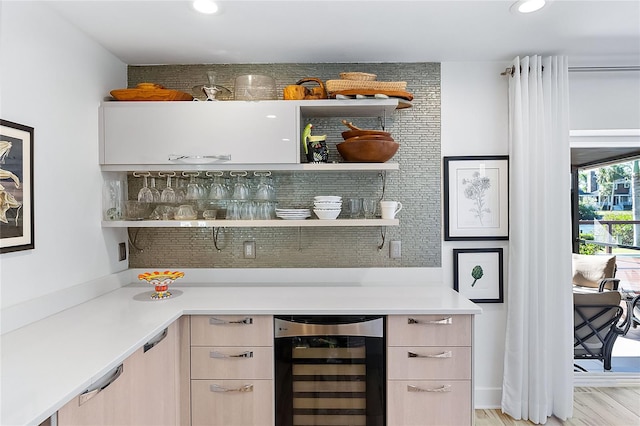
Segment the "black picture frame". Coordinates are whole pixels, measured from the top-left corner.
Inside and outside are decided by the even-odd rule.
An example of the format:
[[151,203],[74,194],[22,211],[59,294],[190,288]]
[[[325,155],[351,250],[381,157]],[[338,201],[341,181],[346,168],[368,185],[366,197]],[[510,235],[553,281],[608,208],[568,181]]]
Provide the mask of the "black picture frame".
[[509,157],[505,155],[499,156],[450,156],[443,159],[444,241],[509,240]]
[[503,248],[479,248],[477,249],[453,249],[453,268],[454,290],[458,291],[461,295],[476,303],[504,303],[503,288],[504,284],[504,273]]
[[34,249],[35,224],[34,219],[33,157],[34,139],[34,128],[9,121],[0,119],[0,253],[6,253]]

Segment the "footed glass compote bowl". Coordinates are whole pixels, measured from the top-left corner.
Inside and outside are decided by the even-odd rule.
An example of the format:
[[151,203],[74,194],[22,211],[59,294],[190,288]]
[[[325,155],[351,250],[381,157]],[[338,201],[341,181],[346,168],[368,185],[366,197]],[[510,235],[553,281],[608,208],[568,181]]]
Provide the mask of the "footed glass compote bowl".
[[184,272],[178,271],[167,271],[161,272],[156,271],[152,272],[146,272],[138,275],[139,280],[147,281],[149,284],[154,285],[155,291],[151,296],[152,299],[164,299],[169,297],[172,295],[168,290],[169,285],[173,283],[177,279],[184,277]]

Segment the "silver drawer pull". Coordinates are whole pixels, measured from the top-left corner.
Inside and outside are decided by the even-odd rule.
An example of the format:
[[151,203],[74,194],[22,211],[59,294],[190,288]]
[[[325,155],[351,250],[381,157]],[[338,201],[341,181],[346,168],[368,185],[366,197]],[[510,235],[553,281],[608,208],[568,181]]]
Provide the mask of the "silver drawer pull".
[[215,351],[211,351],[210,354],[210,358],[253,358],[253,351],[247,351],[239,354],[233,355],[224,354],[220,352]]
[[247,317],[241,320],[231,321],[223,320],[218,318],[212,317],[209,320],[210,325],[232,324],[253,324],[253,320],[251,317]]
[[123,371],[123,364],[120,364],[110,375],[108,374],[101,379],[96,382],[89,388],[79,395],[79,405],[83,405],[83,404],[91,399],[114,382],[119,378]]
[[408,357],[411,358],[452,358],[452,352],[450,351],[446,351],[439,354],[434,354],[420,355],[414,352],[408,352]]
[[213,392],[253,392],[253,385],[251,384],[242,386],[239,388],[233,389],[225,388],[221,386],[215,384],[211,384],[213,385],[210,385],[210,391]]
[[194,160],[218,160],[231,161],[231,155],[178,155],[172,154],[168,156],[168,161]]
[[452,317],[448,317],[440,320],[421,321],[413,318],[408,318],[408,324],[428,324],[447,325],[452,324]]
[[167,337],[168,332],[168,328],[165,328],[164,330],[144,345],[143,348],[144,348],[143,353],[145,353],[149,350],[151,349],[158,344]]
[[438,388],[426,389],[411,385],[407,385],[407,390],[410,392],[436,392],[434,393],[443,392],[451,392],[451,385],[444,385]]

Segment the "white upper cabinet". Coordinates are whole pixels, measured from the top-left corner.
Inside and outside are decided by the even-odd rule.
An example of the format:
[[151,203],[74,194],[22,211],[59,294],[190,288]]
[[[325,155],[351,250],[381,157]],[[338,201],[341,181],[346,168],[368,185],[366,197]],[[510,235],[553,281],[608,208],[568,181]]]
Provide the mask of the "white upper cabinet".
[[245,101],[225,101],[221,102],[104,102],[100,109],[101,126],[100,145],[100,165],[172,165],[176,167],[191,164],[207,165],[242,164],[300,164],[298,105],[294,102],[272,101],[249,102]]

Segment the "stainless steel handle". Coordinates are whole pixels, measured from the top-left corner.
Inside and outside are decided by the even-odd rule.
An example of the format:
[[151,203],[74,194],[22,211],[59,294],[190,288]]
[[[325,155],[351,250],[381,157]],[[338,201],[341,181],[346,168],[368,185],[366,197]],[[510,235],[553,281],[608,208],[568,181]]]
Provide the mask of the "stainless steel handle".
[[275,338],[306,336],[324,336],[328,335],[335,336],[354,336],[377,337],[383,337],[384,323],[383,317],[371,320],[362,322],[343,324],[310,324],[294,322],[279,319],[275,319]]
[[221,386],[215,384],[211,384],[213,385],[210,385],[210,391],[213,392],[253,392],[253,385],[251,384],[242,386],[238,388],[234,389],[225,388]]
[[120,377],[123,371],[123,364],[120,364],[114,371],[107,374],[102,378],[96,382],[89,388],[83,392],[79,396],[79,405],[82,405],[86,402],[90,400]]
[[437,354],[432,354],[420,355],[414,352],[408,352],[408,357],[411,358],[452,358],[452,353],[451,351],[447,351]]
[[232,156],[228,154],[222,155],[178,155],[172,154],[168,156],[168,161],[194,160],[217,160],[230,161]]
[[210,325],[234,324],[253,324],[253,319],[250,317],[245,317],[245,318],[241,320],[229,321],[213,317],[210,317],[209,321]]
[[426,389],[411,385],[407,385],[407,391],[412,392],[436,392],[434,393],[443,392],[451,392],[451,385],[444,385],[438,388],[434,388]]
[[239,354],[233,355],[224,354],[220,352],[215,351],[211,351],[210,353],[210,357],[213,358],[253,358],[253,351],[247,351]]
[[448,325],[452,324],[452,317],[447,317],[440,320],[421,321],[413,318],[408,318],[408,324],[429,324],[444,325]]
[[163,340],[167,336],[168,332],[168,328],[165,328],[163,331],[153,338],[142,347],[144,348],[143,353],[145,353],[151,349]]

